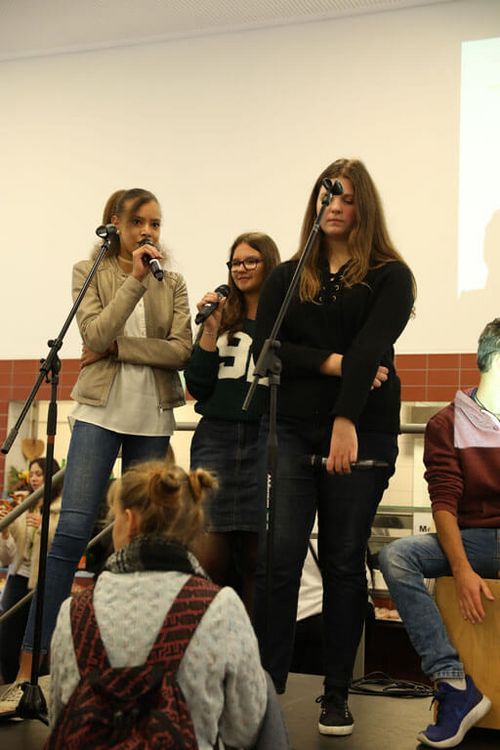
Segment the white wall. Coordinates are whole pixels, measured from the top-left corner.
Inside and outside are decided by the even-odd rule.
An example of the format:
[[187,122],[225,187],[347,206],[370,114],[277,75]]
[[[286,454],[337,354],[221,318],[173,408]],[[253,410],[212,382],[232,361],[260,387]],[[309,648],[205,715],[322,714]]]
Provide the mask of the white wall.
[[[238,232],[253,229],[267,231],[275,238],[285,259],[296,249],[305,202],[315,177],[326,164],[342,155],[363,158],[380,188],[394,240],[413,268],[419,284],[418,313],[399,342],[398,352],[474,351],[479,329],[494,313],[482,302],[470,309],[456,308],[460,48],[463,40],[500,36],[500,3],[496,0],[461,0],[440,5],[287,27],[94,52],[0,63],[0,219],[3,258],[0,291],[4,320],[0,358],[31,358],[45,355],[47,338],[57,335],[70,307],[71,264],[89,254],[106,197],[118,187],[144,186],[156,192],[165,210],[164,238],[172,252],[172,265],[186,275],[193,309],[202,292],[226,279],[225,262],[229,245]],[[73,324],[60,356],[79,357],[79,336]]]

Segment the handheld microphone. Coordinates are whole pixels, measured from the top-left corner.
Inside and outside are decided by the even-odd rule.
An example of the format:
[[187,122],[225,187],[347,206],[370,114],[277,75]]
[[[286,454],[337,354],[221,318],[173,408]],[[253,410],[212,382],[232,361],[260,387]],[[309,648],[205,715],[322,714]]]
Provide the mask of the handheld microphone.
[[215,293],[219,295],[219,300],[215,302],[205,304],[196,316],[195,320],[195,324],[200,324],[204,322],[214,311],[218,306],[220,298],[226,297],[229,295],[230,289],[227,284],[223,284],[214,289]]
[[[158,281],[162,281],[164,277],[164,272],[162,268],[158,259],[153,257],[146,253],[144,253],[143,257],[143,261],[145,265],[149,265],[151,271],[155,277]],[[151,238],[143,238],[139,243],[139,247],[146,245],[151,245],[155,246],[155,244]]]
[[[351,470],[369,470],[375,468],[381,468],[388,467],[389,464],[385,461],[373,459],[363,459],[350,463]],[[301,457],[301,462],[303,466],[310,466],[313,468],[319,469],[326,468],[327,458],[322,456],[312,454],[314,455],[308,455]]]
[[116,235],[118,232],[117,227],[111,223],[112,224],[100,225],[96,230],[96,235],[103,239],[109,239],[112,235]]
[[339,180],[332,180],[328,178],[324,178],[322,181],[322,185],[329,194],[334,195],[339,195],[343,194],[343,187]]

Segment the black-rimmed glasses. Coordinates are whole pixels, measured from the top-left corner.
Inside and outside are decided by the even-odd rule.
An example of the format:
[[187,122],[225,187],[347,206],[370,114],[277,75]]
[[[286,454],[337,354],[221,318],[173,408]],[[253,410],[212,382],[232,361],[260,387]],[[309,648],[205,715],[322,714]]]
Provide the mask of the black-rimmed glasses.
[[241,268],[241,265],[247,271],[252,271],[256,269],[257,265],[263,262],[262,259],[251,257],[243,260],[231,260],[226,263],[226,265],[230,271]]

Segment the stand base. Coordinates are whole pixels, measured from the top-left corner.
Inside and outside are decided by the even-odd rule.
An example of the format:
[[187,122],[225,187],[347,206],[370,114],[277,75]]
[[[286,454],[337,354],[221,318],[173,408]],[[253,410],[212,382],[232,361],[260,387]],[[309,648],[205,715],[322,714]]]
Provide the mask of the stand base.
[[17,711],[18,715],[24,719],[38,719],[48,726],[48,713],[47,704],[43,693],[39,685],[33,685],[27,682],[23,687],[24,694],[18,706]]
[[21,684],[23,694],[16,708],[11,711],[0,714],[0,722],[4,720],[38,719],[45,724],[49,725],[47,705],[44,695],[40,686],[26,682]]

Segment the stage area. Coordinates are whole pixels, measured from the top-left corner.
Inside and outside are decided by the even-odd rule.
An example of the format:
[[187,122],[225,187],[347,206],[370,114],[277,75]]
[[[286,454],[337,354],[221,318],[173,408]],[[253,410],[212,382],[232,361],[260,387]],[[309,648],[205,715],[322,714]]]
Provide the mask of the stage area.
[[[292,674],[290,678],[287,693],[279,698],[285,716],[292,750],[414,750],[425,747],[416,742],[416,734],[430,722],[430,698],[407,699],[356,695],[350,696],[350,706],[355,719],[355,731],[350,737],[323,737],[317,733],[317,723],[320,706],[313,701],[321,692],[321,678],[316,676]],[[13,721],[0,724],[0,749],[5,750],[41,750],[49,730],[39,721]],[[470,731],[459,750],[492,750],[500,747],[500,732],[491,730],[476,730]]]

